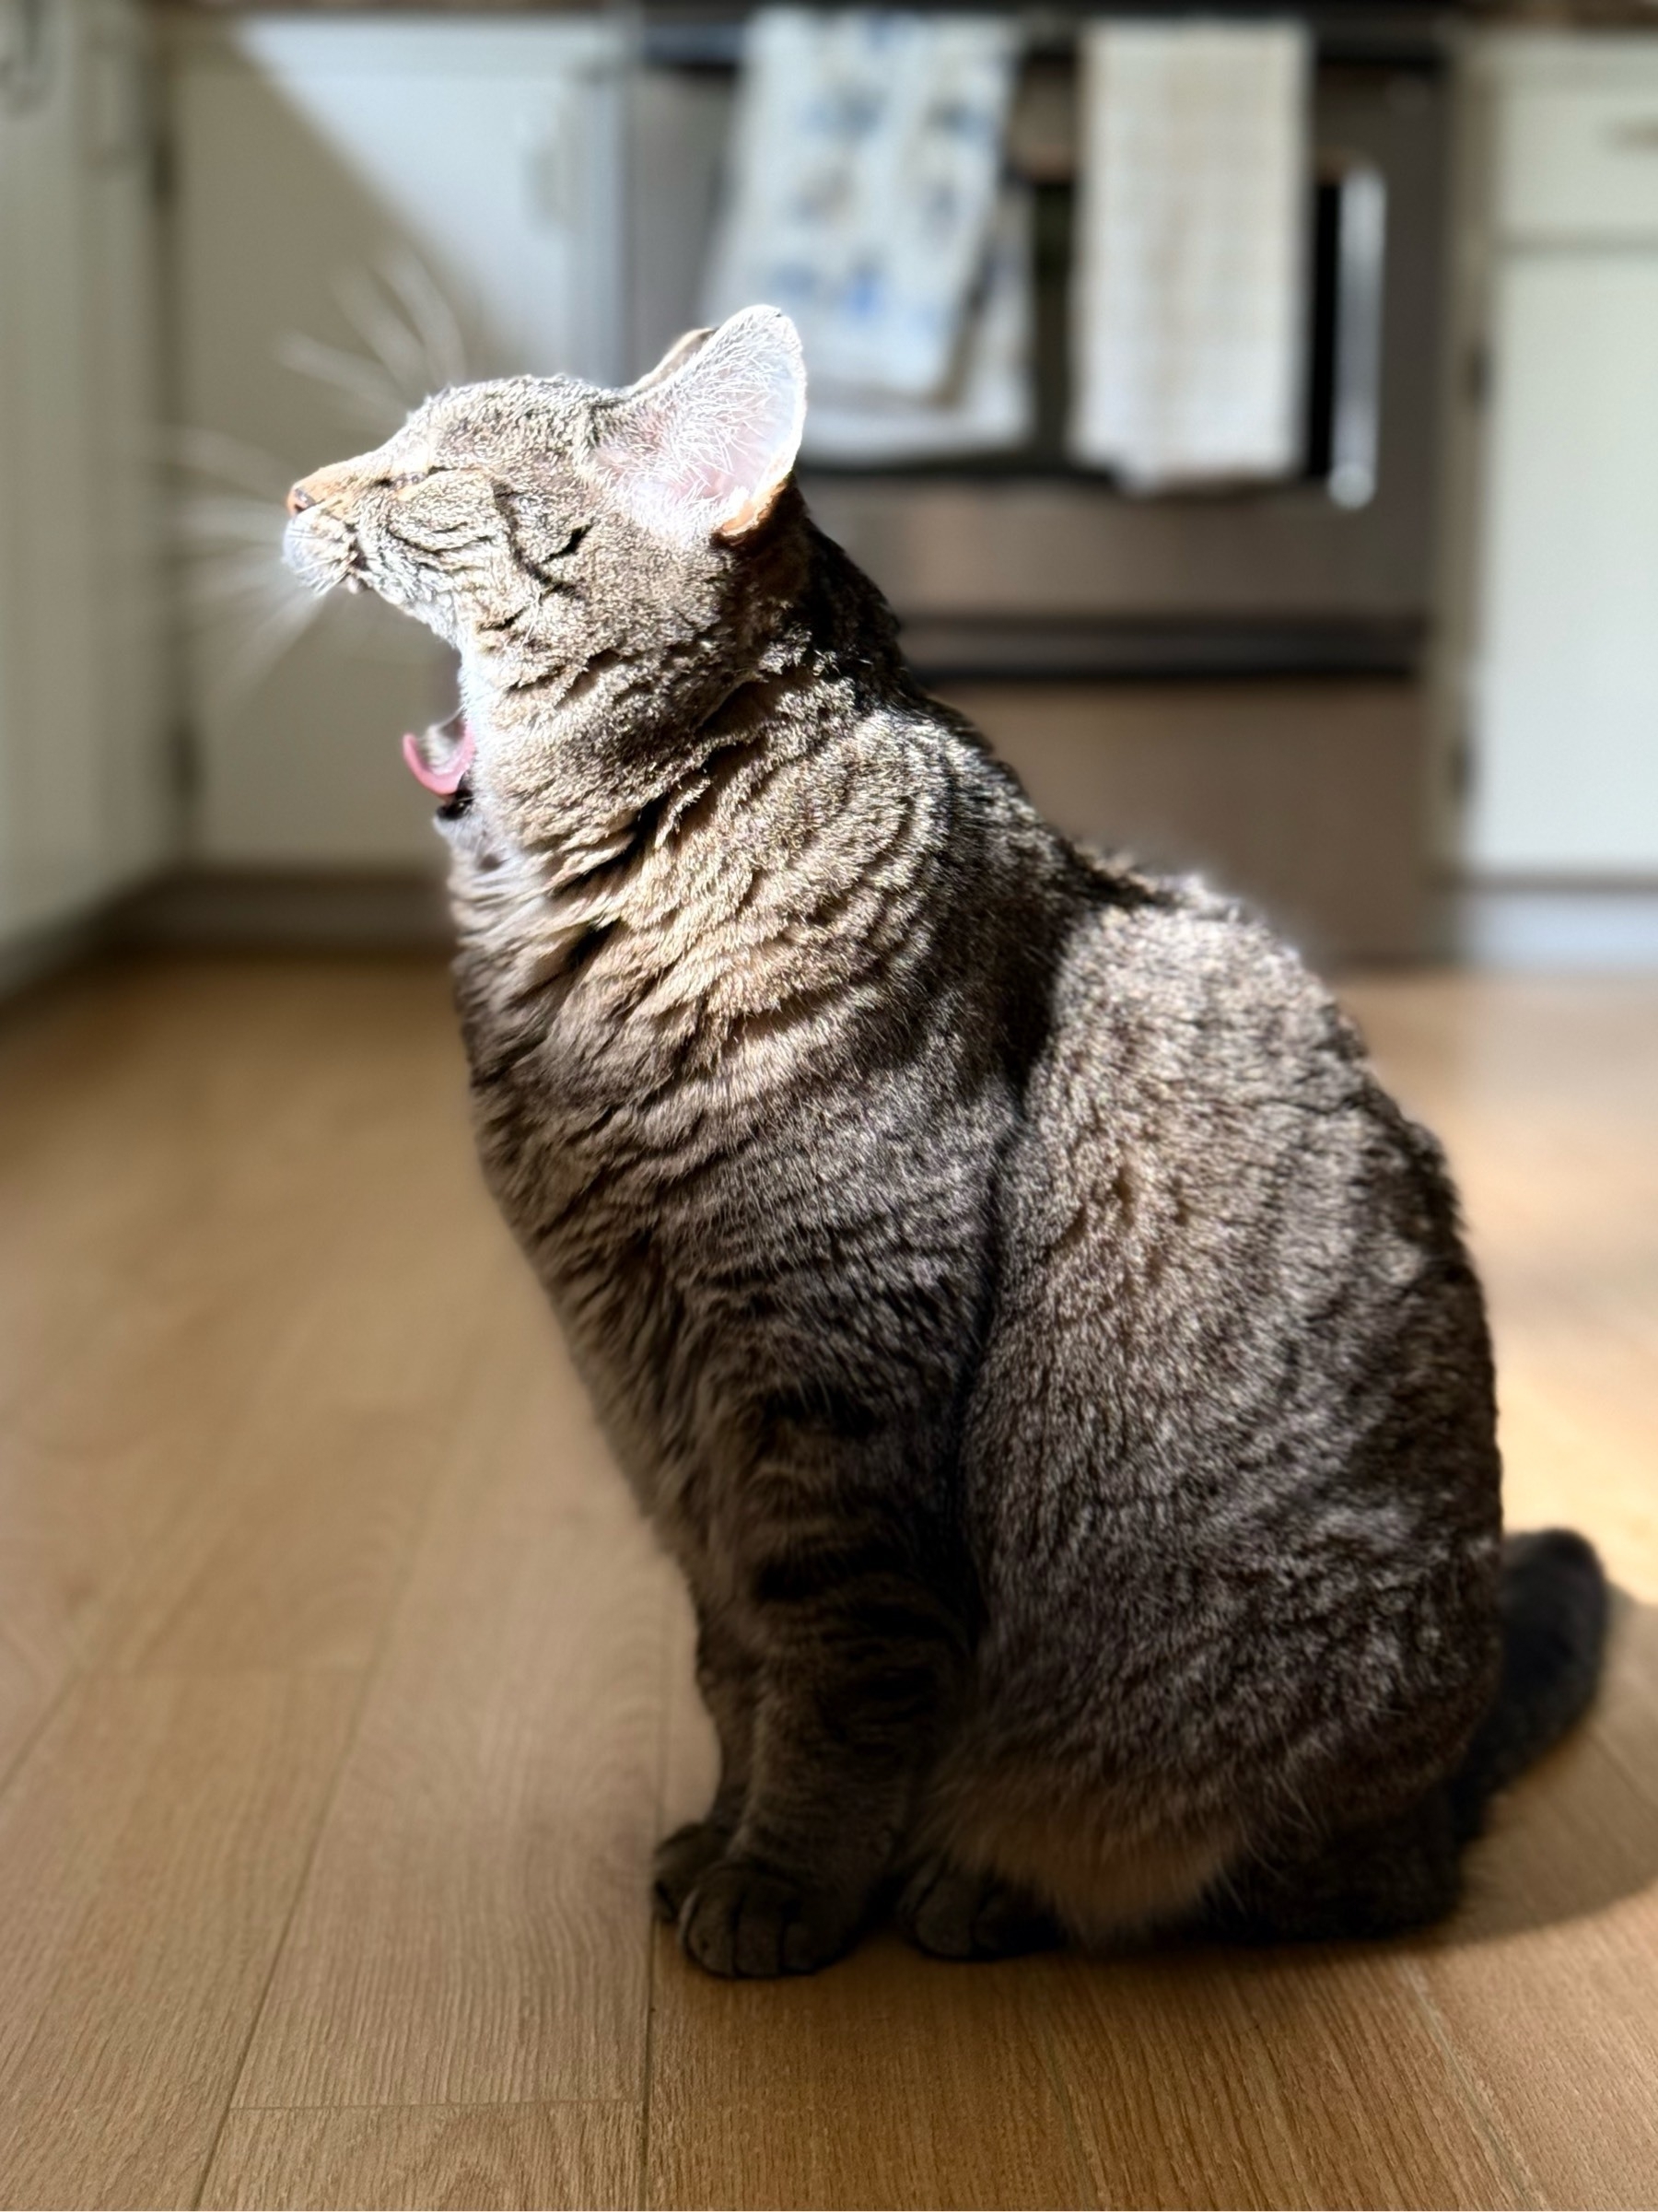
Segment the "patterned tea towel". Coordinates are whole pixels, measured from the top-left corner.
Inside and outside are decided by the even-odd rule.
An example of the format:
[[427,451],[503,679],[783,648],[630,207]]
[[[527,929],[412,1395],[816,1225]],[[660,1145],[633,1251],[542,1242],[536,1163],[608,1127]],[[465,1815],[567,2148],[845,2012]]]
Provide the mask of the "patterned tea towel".
[[1005,450],[1024,444],[1033,434],[1034,407],[1031,358],[1033,309],[1032,278],[1033,206],[1029,188],[1008,182],[1002,190],[982,284],[968,310],[955,362],[938,393],[919,400],[825,385],[815,391],[807,418],[803,451],[809,459],[871,466]]
[[798,324],[817,397],[830,385],[917,400],[940,395],[956,367],[970,306],[983,276],[996,216],[1004,131],[1017,58],[1017,30],[1002,18],[779,8],[758,11],[748,29],[726,195],[706,287],[706,319],[713,322],[741,305],[762,300],[786,310]]

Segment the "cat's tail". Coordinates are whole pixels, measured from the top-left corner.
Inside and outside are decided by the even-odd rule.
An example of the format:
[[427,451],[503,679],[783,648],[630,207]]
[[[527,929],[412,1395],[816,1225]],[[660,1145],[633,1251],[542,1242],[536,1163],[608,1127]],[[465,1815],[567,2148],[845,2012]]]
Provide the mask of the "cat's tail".
[[1551,1529],[1506,1539],[1500,1598],[1503,1651],[1498,1693],[1450,1784],[1453,1818],[1464,1841],[1478,1833],[1490,1798],[1554,1745],[1582,1715],[1594,1695],[1602,1669],[1609,1608],[1605,1574],[1593,1547],[1570,1530]]

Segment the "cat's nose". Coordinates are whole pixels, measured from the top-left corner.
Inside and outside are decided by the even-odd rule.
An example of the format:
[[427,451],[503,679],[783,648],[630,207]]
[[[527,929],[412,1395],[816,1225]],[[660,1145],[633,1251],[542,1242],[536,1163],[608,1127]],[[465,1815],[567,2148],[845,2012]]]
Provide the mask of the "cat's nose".
[[286,510],[291,517],[316,505],[316,498],[307,488],[304,483],[295,483],[286,497]]

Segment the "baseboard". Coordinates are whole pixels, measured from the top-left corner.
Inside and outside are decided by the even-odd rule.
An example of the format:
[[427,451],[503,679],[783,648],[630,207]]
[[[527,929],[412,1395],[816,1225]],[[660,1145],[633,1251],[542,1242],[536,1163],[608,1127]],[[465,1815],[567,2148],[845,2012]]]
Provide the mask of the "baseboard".
[[1658,882],[1620,883],[1473,881],[1454,884],[1443,895],[1439,930],[1441,952],[1452,961],[1488,970],[1573,973],[1658,973]]
[[[448,951],[453,931],[441,882],[425,874],[192,871],[147,885],[103,914],[0,948],[0,997],[8,997],[92,953],[115,945],[305,951]],[[1431,956],[1489,972],[1658,973],[1658,884],[1464,882],[1445,887],[1439,898]],[[1356,955],[1377,957],[1377,948],[1364,945]]]
[[109,917],[109,935],[124,944],[314,951],[442,950],[452,942],[452,927],[441,880],[426,872],[372,873],[205,870],[186,872],[144,888]]
[[101,949],[105,940],[102,917],[91,917],[54,925],[28,934],[16,941],[0,945],[0,1000],[9,1000],[72,966]]

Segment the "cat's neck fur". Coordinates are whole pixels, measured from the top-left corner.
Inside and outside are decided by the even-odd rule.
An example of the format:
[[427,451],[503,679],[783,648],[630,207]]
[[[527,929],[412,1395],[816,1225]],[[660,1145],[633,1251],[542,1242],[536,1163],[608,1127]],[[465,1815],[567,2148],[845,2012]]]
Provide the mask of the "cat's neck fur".
[[880,594],[809,519],[792,486],[757,540],[736,556],[731,573],[676,636],[640,638],[636,651],[604,650],[573,666],[528,639],[508,653],[475,644],[462,653],[461,690],[469,718],[486,736],[480,783],[477,803],[495,837],[531,861],[548,892],[569,890],[633,835],[642,815],[657,815],[699,782],[715,755],[780,736],[779,719],[763,712],[764,699],[832,692],[844,706],[916,696],[899,654],[893,620]]
[[557,1009],[601,938],[625,925],[636,967],[680,968],[690,942],[712,977],[723,960],[727,972],[709,996],[763,1010],[766,995],[753,929],[740,918],[766,875],[815,884],[824,901],[846,897],[862,862],[849,820],[866,822],[871,850],[884,848],[881,825],[912,803],[904,790],[917,771],[902,743],[859,744],[852,735],[872,720],[917,725],[928,712],[897,650],[895,622],[878,591],[808,520],[792,486],[704,624],[670,641],[641,639],[637,657],[608,652],[583,667],[505,671],[496,656],[473,652],[463,663],[463,699],[484,733],[480,754],[506,766],[483,775],[471,814],[456,827],[453,885],[463,954],[496,1018],[509,1006],[540,1022]]

